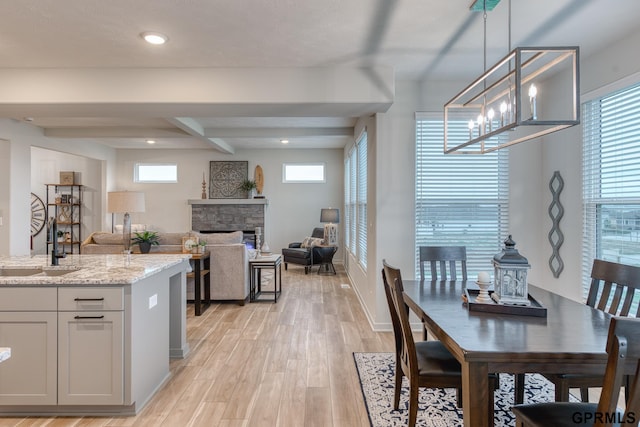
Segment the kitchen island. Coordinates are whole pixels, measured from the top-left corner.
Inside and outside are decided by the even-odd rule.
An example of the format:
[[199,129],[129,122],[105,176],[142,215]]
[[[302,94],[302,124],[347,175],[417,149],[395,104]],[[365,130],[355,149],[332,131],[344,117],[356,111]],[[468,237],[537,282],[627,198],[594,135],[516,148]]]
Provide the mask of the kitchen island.
[[119,255],[70,255],[60,261],[58,266],[50,266],[50,258],[46,256],[0,258],[0,347],[11,347],[11,358],[0,364],[0,415],[131,415],[137,413],[170,376],[169,359],[185,357],[190,350],[186,341],[186,272],[190,270],[188,254],[133,254],[129,258]]

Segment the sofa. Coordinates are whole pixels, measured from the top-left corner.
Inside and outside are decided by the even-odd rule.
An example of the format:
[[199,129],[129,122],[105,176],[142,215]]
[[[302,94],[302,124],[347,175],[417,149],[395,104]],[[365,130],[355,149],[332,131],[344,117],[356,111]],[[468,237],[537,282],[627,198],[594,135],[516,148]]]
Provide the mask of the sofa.
[[[177,253],[182,252],[183,237],[196,237],[201,241],[206,241],[206,248],[210,253],[211,259],[210,263],[211,299],[219,301],[234,301],[244,304],[249,294],[249,283],[248,252],[243,240],[242,230],[229,233],[218,233],[206,234],[193,231],[181,233],[158,232],[159,244],[151,247],[151,253]],[[124,249],[122,234],[105,232],[94,232],[82,242],[80,254],[115,254],[122,253]],[[191,278],[187,284],[187,298],[193,298],[193,281]],[[138,245],[131,245],[132,253],[140,253]]]

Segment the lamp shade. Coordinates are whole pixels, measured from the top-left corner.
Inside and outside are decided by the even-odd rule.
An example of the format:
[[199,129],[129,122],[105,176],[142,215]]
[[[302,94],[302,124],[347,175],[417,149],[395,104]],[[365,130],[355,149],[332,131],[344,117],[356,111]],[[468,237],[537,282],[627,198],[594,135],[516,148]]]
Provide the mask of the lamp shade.
[[321,208],[321,213],[320,222],[325,223],[339,223],[339,209],[335,208],[323,208],[322,210]]
[[145,212],[145,200],[144,193],[131,191],[116,191],[114,192],[109,192],[107,201],[109,214],[111,213]]

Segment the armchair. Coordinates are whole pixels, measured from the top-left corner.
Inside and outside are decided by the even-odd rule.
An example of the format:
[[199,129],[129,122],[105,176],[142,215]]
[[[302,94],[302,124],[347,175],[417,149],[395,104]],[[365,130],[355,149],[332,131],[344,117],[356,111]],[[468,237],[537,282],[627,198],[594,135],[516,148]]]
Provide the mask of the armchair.
[[[314,255],[311,247],[302,247],[302,242],[294,242],[289,244],[288,248],[283,248],[282,251],[284,265],[286,271],[288,268],[288,263],[296,264],[304,266],[306,275],[310,271],[314,264]],[[311,237],[316,238],[323,239],[324,235],[324,228],[317,227],[312,231]]]

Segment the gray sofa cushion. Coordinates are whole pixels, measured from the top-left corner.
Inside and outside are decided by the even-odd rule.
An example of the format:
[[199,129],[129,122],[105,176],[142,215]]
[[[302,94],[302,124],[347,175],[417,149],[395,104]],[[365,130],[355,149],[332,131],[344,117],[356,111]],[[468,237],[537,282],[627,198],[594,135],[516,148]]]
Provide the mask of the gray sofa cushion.
[[242,243],[243,239],[243,231],[236,231],[229,233],[197,233],[199,240],[207,243],[207,245],[226,244],[235,244]]
[[105,245],[123,245],[123,235],[114,233],[115,234],[109,233],[94,233],[93,239],[96,244]]

